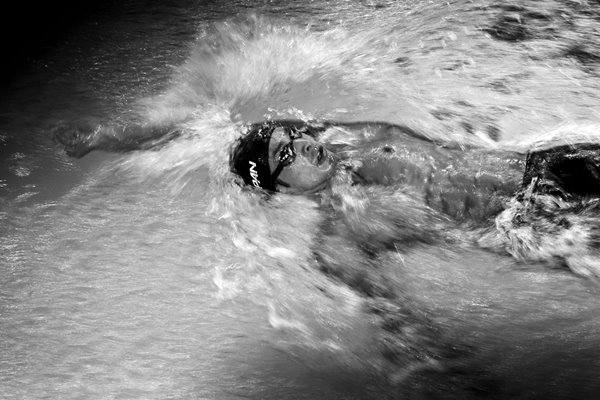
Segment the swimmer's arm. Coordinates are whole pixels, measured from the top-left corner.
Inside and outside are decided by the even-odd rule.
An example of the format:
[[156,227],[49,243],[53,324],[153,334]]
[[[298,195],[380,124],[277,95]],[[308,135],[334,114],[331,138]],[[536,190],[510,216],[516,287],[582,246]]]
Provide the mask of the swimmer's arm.
[[349,138],[358,145],[362,145],[368,143],[377,143],[387,141],[397,141],[406,138],[430,143],[433,141],[425,135],[406,126],[376,121],[348,122],[337,122],[332,121],[324,123],[325,129],[337,129],[350,134]]
[[70,157],[80,158],[92,151],[97,150],[116,152],[124,152],[151,148],[164,143],[178,136],[181,132],[172,125],[92,125],[88,124],[82,125],[63,124],[52,128],[54,139],[64,146],[67,153]]

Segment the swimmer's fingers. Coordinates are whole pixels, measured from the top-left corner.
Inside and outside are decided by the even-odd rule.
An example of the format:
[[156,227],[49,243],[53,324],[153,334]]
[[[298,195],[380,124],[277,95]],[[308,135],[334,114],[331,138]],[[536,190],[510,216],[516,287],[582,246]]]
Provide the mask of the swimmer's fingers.
[[55,141],[64,146],[66,152],[70,157],[80,158],[93,150],[93,139],[95,131],[94,127],[90,125],[78,125],[61,123],[54,126],[51,130]]

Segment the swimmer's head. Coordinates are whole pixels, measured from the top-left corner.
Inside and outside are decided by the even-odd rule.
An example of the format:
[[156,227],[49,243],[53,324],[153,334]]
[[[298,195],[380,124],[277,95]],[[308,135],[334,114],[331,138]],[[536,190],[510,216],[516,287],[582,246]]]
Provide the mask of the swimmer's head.
[[335,170],[337,158],[320,143],[315,140],[307,130],[288,124],[280,124],[273,122],[252,127],[246,135],[239,139],[231,154],[231,166],[233,171],[244,179],[245,184],[251,185],[271,191],[278,191],[288,193],[308,193],[318,191],[327,185]]

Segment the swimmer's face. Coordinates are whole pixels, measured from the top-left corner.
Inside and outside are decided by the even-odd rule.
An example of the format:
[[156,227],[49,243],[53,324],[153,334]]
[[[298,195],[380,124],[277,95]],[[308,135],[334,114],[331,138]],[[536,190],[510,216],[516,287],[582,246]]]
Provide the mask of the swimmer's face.
[[289,193],[301,193],[314,192],[325,187],[334,173],[337,160],[334,154],[330,152],[320,143],[314,140],[311,136],[295,132],[292,137],[282,128],[276,128],[272,134],[269,144],[269,166],[272,174],[280,170],[277,181],[279,191]]

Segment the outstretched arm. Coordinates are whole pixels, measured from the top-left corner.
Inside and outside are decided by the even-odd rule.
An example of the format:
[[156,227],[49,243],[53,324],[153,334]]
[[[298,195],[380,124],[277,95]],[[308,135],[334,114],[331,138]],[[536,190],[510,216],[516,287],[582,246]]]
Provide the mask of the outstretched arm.
[[54,139],[65,147],[67,154],[72,157],[80,158],[94,150],[99,150],[117,152],[125,152],[134,150],[151,148],[165,143],[182,133],[173,125],[98,125],[86,124],[82,125],[62,124],[52,128]]
[[[352,143],[360,146],[388,141],[409,140],[414,140],[425,143],[433,143],[434,141],[425,135],[406,126],[377,121],[351,122],[345,122],[330,121],[323,123],[324,130],[338,131],[340,133],[348,133]],[[332,136],[336,136],[334,133]]]

